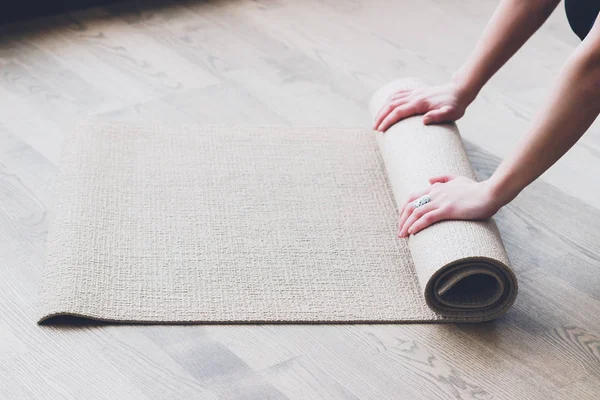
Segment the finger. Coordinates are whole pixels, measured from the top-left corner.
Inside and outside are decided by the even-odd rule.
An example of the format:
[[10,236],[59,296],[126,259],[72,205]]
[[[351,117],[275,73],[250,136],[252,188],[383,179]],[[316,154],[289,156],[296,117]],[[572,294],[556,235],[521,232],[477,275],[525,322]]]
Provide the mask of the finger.
[[396,108],[387,115],[380,124],[377,129],[379,131],[384,132],[390,127],[394,124],[403,119],[409,116],[413,115],[417,113],[416,107],[412,104],[408,103],[410,104],[405,104]]
[[403,88],[405,89],[400,89],[393,93],[388,97],[387,102],[389,102],[395,98],[395,97],[403,95],[407,95],[408,93],[412,91],[412,89],[411,89]]
[[375,119],[374,127],[372,128],[376,130],[379,125],[384,118],[396,107],[391,104],[397,100],[408,96],[410,89],[400,89],[389,96],[386,100],[384,104],[379,111]]
[[445,219],[449,218],[448,212],[444,208],[439,208],[425,214],[415,221],[409,229],[408,233],[413,235],[435,223]]
[[375,118],[374,128],[375,130],[379,126],[384,119],[395,109],[405,103],[402,98],[397,100],[391,101],[387,103],[382,108],[377,116],[376,120]]
[[453,109],[449,106],[444,106],[438,109],[432,110],[425,114],[423,118],[423,123],[426,125],[437,123],[446,122],[452,120],[452,113]]
[[412,93],[407,91],[407,92],[398,93],[391,96],[388,100],[388,102],[393,102],[397,100],[409,98],[411,94]]
[[415,209],[410,215],[404,224],[400,232],[400,237],[404,237],[408,236],[408,232],[414,222],[419,219],[424,215],[438,208],[438,206],[434,201],[422,206]]
[[[404,223],[415,209],[413,202],[420,197],[428,193],[426,191],[421,191],[421,192],[410,195],[399,210],[398,219],[398,235],[399,237],[402,230],[402,226],[404,226]],[[429,190],[429,188],[426,189]]]
[[391,105],[391,104],[386,102],[382,108],[379,111],[374,120],[374,122],[373,129],[376,130],[381,123],[381,122],[393,109]]
[[374,129],[377,129],[378,127],[381,123],[389,114],[391,112],[395,109],[397,105],[393,104],[394,103],[390,100],[385,103],[378,113],[376,119],[375,117]]
[[447,175],[442,175],[430,178],[429,180],[430,184],[441,183],[445,183],[450,181],[454,179],[455,177],[456,176],[449,174],[445,174]]
[[398,236],[400,236],[401,231],[404,224],[411,214],[415,209],[413,203],[417,199],[429,193],[430,187],[427,188],[419,192],[414,193],[408,196],[408,198],[400,209],[400,213],[398,223]]

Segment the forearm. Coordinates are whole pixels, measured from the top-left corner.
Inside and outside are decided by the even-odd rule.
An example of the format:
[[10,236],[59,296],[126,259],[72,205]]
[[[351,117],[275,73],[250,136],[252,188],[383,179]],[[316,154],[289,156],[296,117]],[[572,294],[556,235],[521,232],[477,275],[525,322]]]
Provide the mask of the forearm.
[[470,101],[474,99],[483,86],[516,52],[527,40],[544,22],[552,12],[560,0],[503,0],[491,19],[466,63],[455,73],[453,81]]
[[537,115],[529,131],[519,142],[516,151],[503,161],[490,180],[494,198],[503,206],[517,196],[520,191],[537,178],[567,152],[579,139],[593,122],[600,112],[600,26],[594,26],[595,34],[591,33],[568,60],[558,80],[549,100]]

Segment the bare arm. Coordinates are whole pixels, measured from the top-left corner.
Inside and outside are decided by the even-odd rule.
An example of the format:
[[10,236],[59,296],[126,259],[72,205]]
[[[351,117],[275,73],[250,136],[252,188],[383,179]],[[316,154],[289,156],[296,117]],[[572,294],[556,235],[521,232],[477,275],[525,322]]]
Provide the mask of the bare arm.
[[598,19],[589,34],[567,61],[560,75],[550,98],[537,115],[528,131],[519,142],[516,151],[504,160],[489,180],[479,183],[463,177],[444,176],[431,179],[432,185],[422,194],[429,193],[432,199],[430,203],[416,209],[409,204],[403,208],[400,219],[400,236],[415,233],[435,222],[447,219],[482,219],[493,215],[498,209],[512,200],[522,190],[562,157],[585,132],[600,113],[600,19]]
[[425,114],[423,121],[427,124],[458,120],[463,115],[467,107],[475,98],[483,86],[512,56],[543,23],[553,11],[560,0],[503,0],[491,19],[466,63],[455,73],[452,82],[446,85],[422,88],[397,93],[389,99],[375,120],[374,129],[384,132],[392,125],[402,119],[417,114]]
[[547,19],[561,0],[503,0],[496,10],[479,40],[474,50],[466,62],[454,75],[453,82],[468,94],[470,98],[474,98],[484,85],[522,46],[541,26]]
[[518,143],[517,150],[504,160],[490,180],[494,190],[494,195],[501,204],[506,204],[515,197],[520,191],[537,178],[566,153],[579,139],[593,122],[600,112],[600,21],[597,20],[589,34],[567,61],[556,83],[550,98],[537,115],[531,127]]

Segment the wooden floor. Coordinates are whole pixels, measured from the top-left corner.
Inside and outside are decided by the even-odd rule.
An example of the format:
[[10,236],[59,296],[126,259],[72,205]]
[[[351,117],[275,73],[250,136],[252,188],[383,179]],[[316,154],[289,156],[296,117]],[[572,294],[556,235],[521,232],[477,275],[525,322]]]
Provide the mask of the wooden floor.
[[[122,325],[38,326],[35,322],[37,292],[43,267],[45,239],[62,134],[80,118],[204,123],[369,126],[367,102],[373,90],[394,77],[416,76],[434,83],[446,81],[465,58],[494,9],[496,1],[468,0],[306,0],[200,1],[128,3],[0,27],[0,399],[299,399],[600,399],[600,127],[596,124],[571,153],[497,216],[510,257],[520,280],[520,294],[511,312],[495,322],[475,325],[333,325],[141,326]],[[546,25],[490,83],[459,124],[480,178],[489,175],[528,125],[534,113],[548,95],[554,77],[579,40],[569,30],[561,5]]]

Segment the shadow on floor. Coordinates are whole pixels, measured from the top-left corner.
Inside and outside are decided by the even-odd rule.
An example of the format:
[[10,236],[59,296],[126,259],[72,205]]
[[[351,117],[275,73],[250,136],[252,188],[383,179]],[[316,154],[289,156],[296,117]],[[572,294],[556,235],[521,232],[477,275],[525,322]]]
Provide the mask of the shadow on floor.
[[28,20],[48,15],[67,12],[74,11],[91,7],[95,7],[107,5],[124,0],[54,0],[50,1],[42,0],[25,0],[21,1],[11,2],[2,6],[2,11],[0,14],[0,24],[4,24]]

